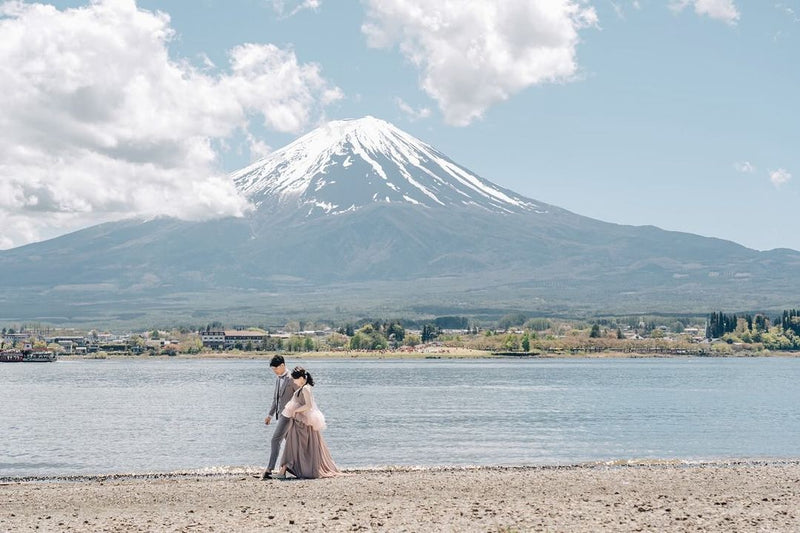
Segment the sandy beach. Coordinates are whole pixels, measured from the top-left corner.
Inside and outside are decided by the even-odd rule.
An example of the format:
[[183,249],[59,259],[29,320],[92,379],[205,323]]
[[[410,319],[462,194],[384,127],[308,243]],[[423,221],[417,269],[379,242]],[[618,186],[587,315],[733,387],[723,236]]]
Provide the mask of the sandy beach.
[[253,470],[234,475],[167,475],[87,478],[82,480],[7,480],[0,484],[0,531],[500,531],[561,531],[565,532],[624,531],[800,531],[800,461],[693,464],[584,465],[561,467],[391,469],[348,472],[345,476],[331,479],[260,481]]

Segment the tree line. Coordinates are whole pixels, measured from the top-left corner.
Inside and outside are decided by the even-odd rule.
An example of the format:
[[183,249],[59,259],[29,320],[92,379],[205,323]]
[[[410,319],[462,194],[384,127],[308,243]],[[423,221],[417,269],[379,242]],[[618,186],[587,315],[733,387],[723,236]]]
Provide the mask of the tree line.
[[766,349],[777,350],[795,350],[800,349],[800,310],[799,309],[784,310],[780,316],[770,318],[763,314],[749,315],[727,314],[723,312],[712,312],[708,317],[706,329],[706,338],[711,339],[719,338],[729,343],[741,343],[759,345]]

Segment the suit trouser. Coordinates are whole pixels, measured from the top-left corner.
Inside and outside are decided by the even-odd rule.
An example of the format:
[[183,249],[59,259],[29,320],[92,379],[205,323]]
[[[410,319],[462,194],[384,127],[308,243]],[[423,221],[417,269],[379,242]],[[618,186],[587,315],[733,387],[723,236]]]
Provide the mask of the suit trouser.
[[280,414],[276,425],[275,430],[271,439],[271,450],[270,457],[267,469],[269,471],[273,470],[277,461],[281,445],[286,435],[289,425],[290,419]]

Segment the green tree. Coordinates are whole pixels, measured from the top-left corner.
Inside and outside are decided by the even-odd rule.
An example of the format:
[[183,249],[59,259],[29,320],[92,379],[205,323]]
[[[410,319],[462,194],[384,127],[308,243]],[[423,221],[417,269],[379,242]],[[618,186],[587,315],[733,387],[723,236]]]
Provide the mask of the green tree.
[[330,348],[335,349],[339,349],[349,345],[349,338],[342,333],[331,333],[325,340]]
[[523,313],[512,313],[503,316],[498,322],[498,329],[507,330],[513,327],[521,326],[527,321],[527,316]]
[[598,324],[593,324],[590,333],[589,337],[592,338],[599,338],[600,336],[600,328]]
[[369,349],[370,343],[370,337],[360,332],[356,332],[350,339],[349,345],[351,350],[364,350]]
[[315,346],[314,341],[310,336],[306,336],[304,342],[303,347],[306,352],[315,351]]
[[419,335],[413,334],[406,334],[404,338],[404,341],[405,345],[412,347],[419,345],[421,343],[421,339]]
[[507,334],[504,340],[503,345],[504,349],[511,351],[518,351],[520,348],[520,341],[519,337],[515,334],[511,333],[512,334]]
[[432,324],[427,324],[423,326],[421,334],[421,339],[423,343],[429,342],[438,336],[440,332],[436,326]]
[[387,327],[386,332],[386,337],[391,341],[393,341],[398,344],[401,344],[405,336],[405,330],[400,323],[392,323]]
[[434,320],[434,324],[441,329],[467,329],[469,325],[469,321],[466,317],[452,316],[447,316],[443,317],[438,317]]
[[524,328],[539,332],[545,331],[551,328],[551,324],[550,321],[544,318],[531,318],[524,323]]
[[350,341],[350,345],[351,349],[378,350],[383,350],[388,348],[387,338],[380,332],[376,330],[372,324],[367,324],[357,331]]

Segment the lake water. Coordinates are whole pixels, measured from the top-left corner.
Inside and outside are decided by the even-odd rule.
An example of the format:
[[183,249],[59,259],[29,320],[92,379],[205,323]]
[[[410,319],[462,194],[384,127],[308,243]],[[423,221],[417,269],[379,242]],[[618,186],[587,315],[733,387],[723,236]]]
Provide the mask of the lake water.
[[[711,460],[800,457],[800,358],[688,359],[480,360],[309,360],[302,363],[316,379],[315,396],[330,425],[324,434],[336,462],[343,468],[407,465],[545,465],[614,460],[643,459]],[[266,361],[238,360],[114,359],[31,364],[0,364],[0,477],[43,476],[166,471],[211,471],[263,467],[268,459],[268,441],[273,428],[263,425],[275,381]]]

